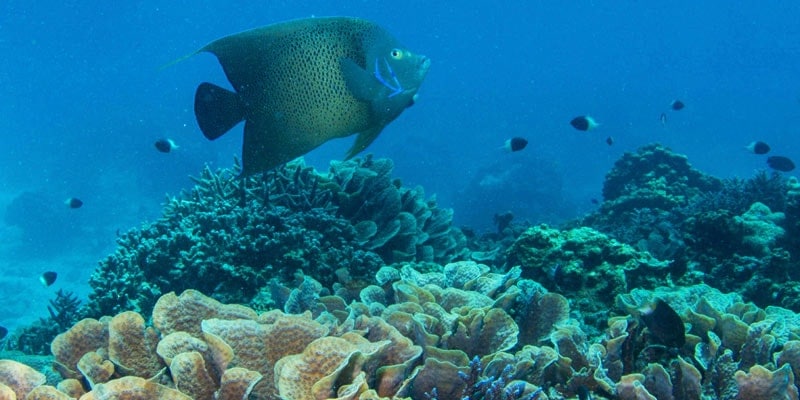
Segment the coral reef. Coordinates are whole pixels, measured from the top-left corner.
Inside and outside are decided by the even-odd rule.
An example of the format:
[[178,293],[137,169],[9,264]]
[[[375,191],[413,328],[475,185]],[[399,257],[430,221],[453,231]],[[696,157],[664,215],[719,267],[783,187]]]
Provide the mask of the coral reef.
[[584,318],[601,313],[593,318],[603,321],[608,317],[607,313],[617,295],[625,293],[634,288],[654,288],[663,284],[666,277],[673,272],[669,262],[657,260],[647,252],[637,250],[631,246],[620,242],[590,228],[584,227],[562,231],[545,225],[539,225],[526,230],[507,251],[508,261],[511,265],[521,265],[523,277],[532,279],[542,284],[546,289],[560,293],[573,300],[572,307],[580,310]]
[[6,349],[21,351],[28,354],[45,354],[49,351],[51,342],[58,334],[67,330],[80,319],[80,308],[81,302],[74,293],[60,289],[55,293],[55,298],[50,300],[47,309],[50,317],[42,318],[30,325],[15,331],[6,341],[4,345]]
[[623,156],[606,179],[605,203],[583,221],[593,226],[557,228],[542,225],[522,229],[509,213],[496,215],[497,233],[480,236],[452,228],[452,212],[438,209],[419,188],[407,189],[391,177],[391,161],[370,159],[333,163],[327,175],[295,163],[263,175],[239,179],[237,170],[204,171],[192,192],[170,200],[162,219],[119,237],[120,247],[94,272],[90,303],[80,312],[74,295],[60,292],[49,308],[52,330],[63,331],[50,344],[57,379],[25,365],[13,353],[0,360],[0,398],[332,399],[625,399],[797,399],[800,374],[800,314],[800,271],[797,267],[800,206],[800,182],[762,173],[749,180],[717,180],[692,169],[685,158],[655,144]]
[[465,235],[452,226],[452,210],[437,208],[434,200],[426,200],[421,188],[407,189],[391,177],[392,163],[388,160],[374,160],[368,156],[363,159],[332,163],[330,172],[324,175],[298,161],[261,175],[239,179],[239,167],[213,172],[206,168],[189,194],[169,199],[162,218],[119,236],[117,251],[101,262],[90,280],[93,291],[86,306],[86,316],[100,316],[131,310],[147,313],[160,294],[194,288],[223,301],[249,304],[260,309],[271,307],[258,292],[268,290],[270,279],[291,283],[301,271],[313,271],[324,287],[333,290],[334,284],[349,285],[356,294],[382,265],[402,261],[447,262],[464,254]]
[[738,291],[762,307],[774,303],[800,312],[800,303],[795,295],[800,278],[795,259],[800,259],[800,247],[796,239],[800,222],[797,180],[775,173],[760,172],[750,179],[732,179],[720,180],[701,173],[690,166],[687,159],[659,145],[650,145],[624,155],[607,175],[604,187],[604,201],[598,210],[569,226],[588,226],[651,254],[658,259],[671,262],[671,282],[678,285],[689,285],[701,282],[714,282],[716,287],[725,291]]
[[[561,313],[543,313],[542,290],[520,290],[519,269],[504,275],[488,273],[486,267],[467,262],[449,265],[440,273],[421,273],[405,268],[392,275],[391,288],[381,289],[385,303],[372,315],[365,303],[328,302],[318,297],[322,310],[316,316],[309,312],[293,316],[274,309],[259,315],[244,306],[225,305],[190,289],[179,296],[171,293],[160,297],[152,312],[153,327],[147,326],[139,313],[126,311],[109,318],[82,320],[53,341],[52,349],[58,370],[66,382],[85,382],[77,388],[71,383],[70,391],[85,392],[84,398],[111,396],[122,391],[136,390],[144,395],[174,398],[242,398],[243,394],[265,399],[278,397],[290,399],[331,398],[417,397],[426,391],[442,393],[448,384],[440,380],[441,373],[468,371],[470,357],[487,357],[517,347],[518,322],[534,319],[542,336],[567,316]],[[462,379],[457,373],[450,389],[464,392],[489,393],[478,381],[495,380],[491,388],[518,396],[541,392],[540,387],[512,380],[509,371],[487,365],[485,374],[473,369],[470,379]],[[250,377],[244,389],[234,390],[225,386],[225,377],[234,373]],[[418,286],[416,281],[438,281],[444,286]],[[222,397],[226,392],[236,393],[231,397]],[[412,280],[399,280],[406,275]]]
[[667,148],[657,144],[651,144],[641,148],[635,153],[626,153],[617,161],[612,169],[606,176],[603,188],[604,201],[602,205],[605,214],[613,214],[618,215],[634,209],[651,208],[668,210],[678,206],[686,205],[693,197],[705,192],[718,190],[723,186],[720,180],[701,173],[692,167],[685,156],[675,154]]
[[[192,290],[160,297],[152,312],[153,326],[147,325],[139,313],[127,311],[108,318],[82,320],[54,340],[52,350],[62,381],[46,384],[43,374],[15,361],[0,360],[0,393],[29,398],[117,398],[125,393],[146,398],[191,399],[500,399],[563,399],[588,394],[597,399],[797,399],[797,381],[800,364],[800,316],[779,307],[758,308],[735,294],[724,294],[706,285],[677,288],[636,289],[617,296],[603,331],[587,335],[579,321],[571,318],[567,299],[523,277],[520,267],[501,275],[473,262],[448,263],[440,272],[420,272],[407,267],[384,267],[380,285],[362,289],[362,300],[347,304],[330,296],[316,297],[316,313],[288,314],[276,309],[259,314],[245,306],[224,304]],[[657,299],[672,307],[679,316],[676,327],[642,323],[645,305]],[[685,329],[686,340],[677,348],[659,344],[660,329]]]

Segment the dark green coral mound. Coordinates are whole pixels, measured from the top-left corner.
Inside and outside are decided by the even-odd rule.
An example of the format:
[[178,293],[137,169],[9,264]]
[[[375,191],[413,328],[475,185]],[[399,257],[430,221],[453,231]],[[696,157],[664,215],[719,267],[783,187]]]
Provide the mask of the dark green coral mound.
[[666,284],[668,275],[672,273],[671,264],[656,259],[647,252],[637,250],[633,247],[613,239],[591,228],[584,227],[561,231],[543,224],[526,230],[507,251],[509,264],[521,266],[523,277],[539,282],[547,289],[564,295],[571,300],[573,308],[578,309],[583,317],[591,321],[593,317],[598,321],[605,321],[616,297],[635,288],[653,288]]
[[686,156],[673,153],[670,149],[659,144],[651,144],[638,149],[636,153],[627,152],[617,161],[612,169],[606,176],[603,188],[604,207],[614,204],[618,210],[623,203],[629,208],[671,208],[677,205],[686,205],[692,197],[704,192],[718,190],[722,185],[719,179],[706,175],[695,169],[690,165]]
[[109,315],[125,310],[149,311],[160,294],[194,288],[225,302],[256,305],[253,299],[268,288],[271,279],[289,282],[304,274],[314,277],[328,289],[339,283],[350,285],[368,282],[381,266],[399,261],[423,261],[446,263],[459,257],[464,250],[464,236],[452,223],[452,210],[439,209],[433,200],[426,200],[421,188],[409,189],[391,178],[392,161],[368,158],[334,163],[328,174],[321,174],[297,161],[267,173],[241,179],[238,168],[213,172],[206,167],[191,191],[168,201],[161,219],[119,236],[117,250],[101,262],[90,281],[93,290],[87,305],[87,314],[92,316]]
[[800,280],[800,271],[796,267],[800,254],[797,238],[800,216],[794,180],[775,173],[759,172],[749,179],[717,179],[693,169],[685,157],[659,145],[648,145],[633,153],[626,153],[607,175],[603,192],[605,201],[597,211],[576,223],[594,228],[641,251],[646,251],[659,259],[671,261],[671,276],[675,283],[684,285],[706,282],[724,291],[736,291],[760,305],[777,304],[796,310],[800,309],[794,295]]

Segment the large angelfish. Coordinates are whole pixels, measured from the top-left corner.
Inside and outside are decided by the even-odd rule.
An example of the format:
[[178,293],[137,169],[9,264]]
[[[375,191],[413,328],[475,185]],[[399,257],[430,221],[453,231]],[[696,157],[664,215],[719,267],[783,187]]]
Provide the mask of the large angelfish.
[[411,52],[380,26],[362,19],[343,17],[301,19],[270,25],[218,39],[199,50],[215,54],[233,88],[233,92],[208,82],[200,84],[196,91],[194,108],[199,127],[207,138],[215,140],[240,122],[245,121],[242,162],[244,175],[265,171],[302,155],[331,139],[359,134],[346,157],[351,158],[371,144],[386,125],[396,118],[412,104],[430,65],[429,58]]

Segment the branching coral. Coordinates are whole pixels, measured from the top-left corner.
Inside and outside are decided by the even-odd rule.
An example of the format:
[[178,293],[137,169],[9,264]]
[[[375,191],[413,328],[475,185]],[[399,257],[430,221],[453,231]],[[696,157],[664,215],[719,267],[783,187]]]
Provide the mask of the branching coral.
[[[387,160],[366,159],[333,163],[329,175],[323,175],[297,161],[267,173],[245,178],[239,178],[239,168],[214,172],[207,168],[195,180],[195,187],[178,198],[169,198],[162,219],[120,236],[116,252],[102,261],[90,281],[93,290],[86,308],[86,315],[95,316],[129,310],[147,312],[160,294],[194,288],[226,302],[257,304],[256,297],[272,278],[291,283],[298,270],[310,273],[326,288],[333,290],[334,283],[348,285],[356,294],[360,288],[351,286],[371,279],[380,266],[396,261],[448,261],[463,254],[464,235],[452,225],[452,210],[438,208],[433,200],[426,200],[422,188],[408,189],[391,179],[392,162]],[[340,282],[339,270],[347,270],[347,282]]]
[[68,329],[80,319],[80,301],[74,293],[59,289],[56,293],[54,299],[49,300],[47,310],[49,314],[49,318],[40,318],[34,323],[17,331],[7,340],[6,347],[10,349],[19,350],[29,354],[45,354],[49,351],[52,340],[60,333]]

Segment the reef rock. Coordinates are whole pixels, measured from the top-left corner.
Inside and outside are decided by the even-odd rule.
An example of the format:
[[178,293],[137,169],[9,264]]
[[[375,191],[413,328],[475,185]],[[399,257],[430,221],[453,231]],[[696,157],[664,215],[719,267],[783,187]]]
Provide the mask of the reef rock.
[[527,229],[508,250],[509,263],[522,266],[522,277],[529,278],[541,283],[546,288],[563,294],[573,302],[572,306],[586,313],[607,311],[617,295],[625,293],[634,288],[654,288],[664,284],[670,271],[669,262],[657,260],[648,253],[639,251],[629,245],[620,242],[590,228],[584,227],[561,231],[543,224]]
[[779,224],[783,222],[785,218],[784,214],[779,212],[774,213],[764,204],[756,202],[750,208],[747,212],[742,215],[735,218],[735,221],[743,226],[745,233],[743,245],[756,256],[764,256],[770,253],[775,244],[784,237],[785,231]]

